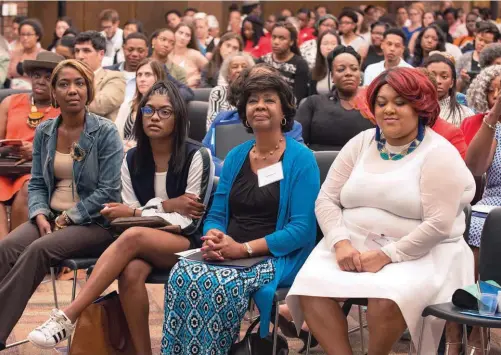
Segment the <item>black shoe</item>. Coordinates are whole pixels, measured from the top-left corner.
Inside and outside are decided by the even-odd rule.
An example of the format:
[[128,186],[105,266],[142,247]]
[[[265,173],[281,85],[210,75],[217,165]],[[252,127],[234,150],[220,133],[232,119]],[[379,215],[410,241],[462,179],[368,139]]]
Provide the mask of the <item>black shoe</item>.
[[0,342],[0,351],[4,350],[6,348],[5,344],[4,344]]
[[[280,314],[279,316],[279,327],[281,331],[286,337],[291,338],[296,338],[302,340],[303,346],[299,353],[302,353],[306,351],[309,332],[301,329],[298,337],[296,329],[294,322],[288,320]],[[318,342],[312,334],[310,348],[312,348],[318,345]]]

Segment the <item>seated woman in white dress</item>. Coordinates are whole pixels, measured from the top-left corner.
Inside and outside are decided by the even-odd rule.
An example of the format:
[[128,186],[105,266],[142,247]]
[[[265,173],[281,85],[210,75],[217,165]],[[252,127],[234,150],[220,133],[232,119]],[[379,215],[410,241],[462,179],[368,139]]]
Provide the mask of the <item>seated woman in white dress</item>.
[[[463,237],[465,226],[464,206],[472,200],[475,190],[474,179],[456,149],[442,137],[430,129],[440,112],[436,89],[422,72],[409,68],[393,68],[377,77],[368,88],[367,100],[378,127],[360,133],[346,144],[331,167],[317,199],[315,212],[324,237],[314,250],[298,274],[286,300],[297,327],[305,319],[313,334],[328,354],[352,354],[348,339],[347,322],[338,302],[348,298],[368,298],[367,318],[369,330],[369,354],[388,354],[407,326],[416,345],[420,328],[422,311],[428,305],[450,301],[456,289],[473,283],[473,256]],[[423,354],[436,354],[445,321],[427,320],[423,340]]]

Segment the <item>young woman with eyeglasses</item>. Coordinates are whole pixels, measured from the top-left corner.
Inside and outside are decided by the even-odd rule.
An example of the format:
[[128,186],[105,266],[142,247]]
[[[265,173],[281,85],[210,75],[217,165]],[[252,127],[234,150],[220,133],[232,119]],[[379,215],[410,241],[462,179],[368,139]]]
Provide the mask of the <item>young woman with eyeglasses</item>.
[[159,81],[151,88],[140,103],[135,124],[136,147],[129,150],[122,164],[122,203],[109,202],[100,213],[109,220],[122,217],[145,216],[159,216],[172,224],[169,231],[140,227],[129,228],[100,256],[89,279],[74,301],[68,306],[53,313],[48,321],[30,333],[29,340],[39,347],[52,348],[72,334],[76,321],[83,311],[118,278],[121,304],[127,320],[136,354],[152,354],[148,320],[148,310],[149,302],[145,284],[146,279],[154,267],[166,269],[171,268],[178,260],[174,253],[201,246],[199,227],[211,193],[214,169],[210,153],[195,142],[186,140],[187,120],[186,105],[175,85],[169,81]]

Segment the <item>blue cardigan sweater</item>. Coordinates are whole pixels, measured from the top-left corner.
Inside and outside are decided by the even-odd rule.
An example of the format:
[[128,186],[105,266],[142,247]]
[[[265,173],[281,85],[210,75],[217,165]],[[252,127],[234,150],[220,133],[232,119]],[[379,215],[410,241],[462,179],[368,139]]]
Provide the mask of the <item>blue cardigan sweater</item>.
[[[320,187],[320,179],[318,166],[312,152],[305,146],[286,136],[286,147],[282,161],[284,177],[280,182],[280,194],[278,216],[275,232],[265,237],[270,253],[275,257],[276,265],[276,274],[274,280],[257,291],[253,296],[260,311],[261,319],[260,335],[264,338],[268,333],[274,294],[278,287],[288,287],[292,285],[296,275],[315,245],[316,235],[315,203]],[[212,206],[204,224],[204,235],[211,229],[217,229],[226,233],[230,215],[229,206],[229,195],[234,181],[255,141],[250,140],[234,148],[227,155]]]

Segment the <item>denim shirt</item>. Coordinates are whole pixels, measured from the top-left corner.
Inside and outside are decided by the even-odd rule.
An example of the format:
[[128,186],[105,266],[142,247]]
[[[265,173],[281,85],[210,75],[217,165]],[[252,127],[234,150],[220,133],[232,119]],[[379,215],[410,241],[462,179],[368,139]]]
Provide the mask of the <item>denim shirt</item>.
[[[73,207],[66,212],[75,225],[84,225],[96,223],[104,227],[108,227],[108,222],[100,213],[104,203],[121,202],[121,166],[124,154],[123,145],[118,132],[113,122],[92,113],[86,112],[84,128],[80,136],[77,147],[72,149],[73,156],[80,156],[74,159],[73,168],[73,178],[80,201]],[[61,121],[61,115],[57,118],[48,120],[39,125],[36,131],[33,146],[32,176],[28,186],[29,196],[28,203],[30,219],[34,219],[38,214],[42,214],[51,219],[55,217],[50,207],[51,197],[55,188],[54,161],[57,143],[57,129]]]

